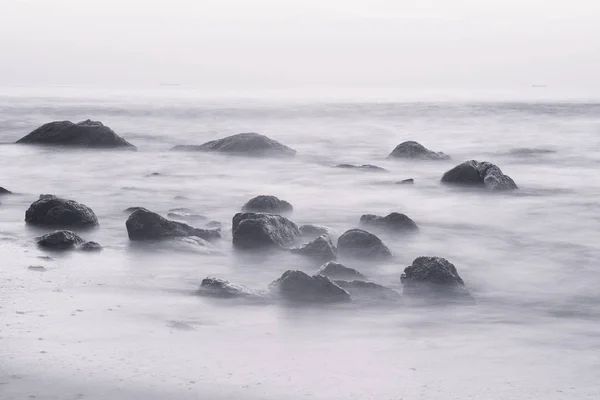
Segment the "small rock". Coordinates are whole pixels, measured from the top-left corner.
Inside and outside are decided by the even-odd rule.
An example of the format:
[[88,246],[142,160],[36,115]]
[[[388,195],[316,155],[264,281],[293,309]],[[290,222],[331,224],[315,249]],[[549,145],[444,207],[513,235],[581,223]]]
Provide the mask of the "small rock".
[[37,239],[37,244],[42,247],[53,250],[66,250],[73,249],[79,246],[85,242],[85,240],[75,233],[71,231],[64,230],[60,230],[42,236]]
[[291,251],[294,253],[309,257],[318,261],[323,262],[333,260],[335,260],[337,256],[337,251],[330,238],[326,235],[322,235],[317,238],[311,242],[299,248],[292,249]]
[[261,157],[292,157],[296,155],[296,151],[284,145],[279,142],[257,133],[241,133],[205,143],[201,145],[181,145],[173,147],[171,150],[180,151],[193,151],[216,152],[238,155]]
[[419,143],[414,141],[407,141],[400,144],[392,151],[388,157],[389,158],[417,159],[422,160],[449,160],[451,157],[441,152],[435,152],[428,149]]
[[130,214],[138,210],[143,210],[146,208],[142,207],[130,207],[126,209],[123,212]]
[[102,251],[103,249],[101,245],[96,242],[93,241],[89,241],[81,245],[79,249],[83,251],[93,252]]
[[218,221],[211,221],[206,224],[206,227],[210,228],[219,229],[222,227],[222,223]]
[[414,179],[412,178],[407,178],[409,179],[405,179],[401,181],[395,182],[398,184],[414,184]]
[[29,265],[28,270],[30,270],[40,272],[46,272],[47,270],[44,266],[34,265],[30,266]]
[[242,207],[242,211],[247,212],[262,212],[274,214],[288,213],[293,211],[292,205],[288,202],[280,199],[274,196],[268,195],[260,195],[255,197],[250,200]]
[[384,217],[371,214],[362,215],[359,222],[363,225],[378,228],[382,228],[390,231],[399,232],[414,232],[419,230],[417,224],[410,218],[404,214],[393,212]]
[[252,249],[270,247],[276,247],[285,248],[293,244],[301,236],[298,227],[291,221],[279,215],[266,214],[262,213],[238,213],[233,218],[232,224],[233,240],[233,244],[236,248],[245,249]]
[[31,204],[25,215],[25,221],[30,224],[45,226],[72,227],[84,228],[98,225],[98,220],[92,209],[85,205],[72,200],[67,200],[51,195],[40,195],[39,199]]
[[191,212],[187,212],[177,211],[171,210],[167,215],[168,218],[193,222],[204,221],[208,218],[205,216]]
[[345,266],[339,263],[333,261],[329,261],[319,268],[316,274],[326,276],[331,279],[338,280],[363,280],[367,278],[358,271],[354,269]]
[[375,235],[361,229],[351,229],[344,233],[338,240],[338,253],[343,257],[364,259],[367,260],[376,260],[388,258],[392,255],[387,246]]
[[367,164],[360,165],[346,164],[340,164],[335,166],[335,168],[352,169],[368,172],[388,172],[387,170],[381,167],[373,165]]
[[262,297],[259,293],[241,285],[232,284],[229,281],[213,277],[208,277],[202,280],[199,290],[197,292],[198,295],[221,298],[257,298]]
[[334,283],[326,277],[320,275],[310,276],[302,271],[288,270],[278,279],[270,284],[269,287],[272,292],[284,299],[294,302],[324,303],[339,302],[345,302],[352,301],[349,293]]

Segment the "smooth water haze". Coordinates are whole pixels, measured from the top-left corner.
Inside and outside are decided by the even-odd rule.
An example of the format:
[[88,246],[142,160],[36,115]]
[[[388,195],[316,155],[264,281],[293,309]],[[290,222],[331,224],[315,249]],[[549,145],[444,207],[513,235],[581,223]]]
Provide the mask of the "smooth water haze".
[[[0,98],[0,185],[16,193],[0,197],[0,355],[0,398],[5,399],[378,399],[592,399],[600,397],[599,271],[600,245],[598,239],[600,182],[596,177],[600,158],[600,103],[551,100],[428,101],[232,99],[177,95],[177,89],[163,88],[159,95],[6,94]],[[203,277],[215,276],[262,290],[286,270],[299,269],[313,274],[321,265],[284,251],[261,255],[233,251],[231,243],[231,219],[246,201],[258,194],[273,194],[294,204],[292,221],[330,226],[338,235],[357,226],[361,214],[407,213],[420,226],[419,234],[407,236],[380,235],[395,256],[386,263],[341,259],[377,282],[401,291],[400,274],[419,255],[441,256],[453,262],[478,304],[474,306],[351,305],[302,307],[201,298],[194,293]],[[99,218],[100,227],[80,234],[103,245],[102,253],[48,253],[38,249],[33,238],[49,230],[25,226],[25,209],[42,193],[54,194],[90,205]],[[184,207],[223,224],[223,238],[208,249],[194,243],[135,245],[127,237],[125,208],[140,205],[165,216],[170,209]],[[11,144],[44,123],[55,120],[88,120],[100,120],[138,147],[138,151],[84,150]],[[238,132],[260,132],[299,151],[294,159],[262,159],[168,150],[176,144],[198,144]],[[494,162],[521,187],[510,194],[444,187],[438,182],[445,171],[467,159]],[[385,159],[395,146],[405,140],[416,140],[431,149],[452,155],[451,161],[401,161]],[[388,174],[333,168],[338,163],[374,164],[388,169]],[[406,178],[415,178],[415,185],[394,184]]]

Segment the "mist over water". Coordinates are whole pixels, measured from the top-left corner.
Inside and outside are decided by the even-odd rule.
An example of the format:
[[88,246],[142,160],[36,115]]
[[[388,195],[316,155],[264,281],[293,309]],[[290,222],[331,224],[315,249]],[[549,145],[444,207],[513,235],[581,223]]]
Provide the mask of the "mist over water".
[[[483,399],[582,399],[600,397],[598,311],[599,216],[600,102],[557,95],[550,101],[497,99],[440,101],[378,100],[231,99],[194,96],[80,94],[49,95],[6,95],[0,98],[0,185],[16,193],[0,198],[0,328],[0,399],[54,399],[199,399],[203,398],[288,399]],[[386,262],[340,261],[364,273],[370,280],[401,291],[400,274],[417,256],[441,256],[454,264],[478,303],[472,307],[428,307],[361,305],[299,307],[202,298],[193,294],[204,276],[216,276],[260,290],[290,268],[314,273],[321,265],[291,253],[247,254],[231,249],[231,219],[247,200],[259,194],[275,195],[294,205],[293,222],[330,226],[338,235],[357,226],[361,214],[405,213],[421,227],[417,235],[379,234],[394,255]],[[48,231],[24,226],[24,212],[41,193],[54,194],[89,205],[98,216],[100,227],[80,234],[103,245],[104,251],[95,255],[76,252],[47,254],[36,247],[34,237]],[[140,205],[165,216],[170,209],[184,207],[223,224],[223,239],[207,249],[190,242],[160,246],[132,244],[127,237],[125,208]],[[99,120],[138,147],[138,151],[83,150],[14,145],[15,141],[49,120]],[[299,151],[295,159],[271,160],[168,150],[176,144],[197,144],[241,132],[260,132]],[[521,187],[512,193],[492,193],[441,186],[441,174],[462,161],[472,159],[494,162]],[[452,155],[451,161],[413,162],[385,159],[397,144],[414,139],[429,148]],[[374,164],[389,170],[385,174],[332,168],[339,163]],[[415,178],[415,185],[395,185],[405,178]]]

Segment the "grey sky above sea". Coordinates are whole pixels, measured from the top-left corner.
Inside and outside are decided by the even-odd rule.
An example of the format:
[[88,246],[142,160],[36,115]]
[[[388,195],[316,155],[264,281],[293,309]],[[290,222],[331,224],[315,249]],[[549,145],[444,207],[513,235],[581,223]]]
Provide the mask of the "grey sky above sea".
[[374,88],[411,87],[415,88],[472,87],[531,87],[535,85],[588,89],[600,87],[600,2],[593,0],[505,0],[501,1],[445,0],[410,1],[406,0],[200,0],[0,0],[0,86],[72,85],[123,86],[174,84],[215,89]]

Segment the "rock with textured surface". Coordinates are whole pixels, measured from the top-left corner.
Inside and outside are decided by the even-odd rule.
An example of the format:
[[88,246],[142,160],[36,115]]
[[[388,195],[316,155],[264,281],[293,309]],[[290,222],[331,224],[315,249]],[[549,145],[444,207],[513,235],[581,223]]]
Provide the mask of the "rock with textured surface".
[[449,160],[451,157],[441,152],[435,152],[428,149],[419,143],[414,141],[407,141],[400,144],[392,151],[388,157],[389,158],[415,159],[420,160]]
[[197,294],[202,296],[218,298],[258,298],[263,297],[261,293],[250,289],[242,285],[235,284],[223,279],[212,277],[208,277],[203,279],[199,288]]
[[354,269],[345,266],[341,264],[334,261],[329,261],[320,267],[316,274],[326,276],[331,279],[338,280],[347,280],[351,281],[356,280],[363,280],[367,278],[358,271]]
[[302,255],[311,258],[320,262],[335,260],[337,256],[337,251],[329,236],[325,235],[322,235],[305,245],[301,247],[290,250],[294,253]]
[[98,243],[93,241],[89,241],[87,242],[82,244],[79,249],[82,251],[92,252],[96,252],[101,251],[103,250],[102,246]]
[[275,196],[267,195],[260,195],[255,197],[250,200],[242,207],[242,211],[247,212],[261,212],[275,214],[288,213],[293,211],[293,206],[289,202],[280,199]]
[[352,229],[345,232],[338,240],[338,254],[343,257],[356,258],[368,260],[378,260],[391,257],[391,253],[387,246],[375,235],[361,229]]
[[311,276],[301,271],[293,270],[288,270],[278,279],[270,284],[269,288],[273,293],[286,300],[294,302],[317,303],[324,303],[345,302],[352,301],[349,293],[334,283],[327,277],[319,275]]
[[200,145],[181,145],[173,147],[172,150],[181,151],[193,151],[216,152],[239,155],[265,157],[295,157],[296,151],[284,145],[279,142],[257,133],[241,133],[220,139],[211,141]]
[[295,241],[299,239],[300,233],[296,224],[284,217],[278,215],[259,213],[238,213],[233,218],[232,222],[233,244],[236,248],[243,249],[259,249],[269,247],[273,247],[286,248],[294,244]]
[[132,213],[126,221],[126,226],[130,240],[158,240],[194,236],[208,241],[217,239],[221,237],[219,231],[195,228],[184,223],[169,220],[157,214],[146,209],[139,209]]
[[458,165],[444,174],[441,180],[442,183],[466,186],[478,186],[497,191],[518,189],[516,183],[508,176],[504,174],[498,166],[488,162],[479,162],[475,160],[469,160]]
[[29,144],[54,145],[96,148],[128,148],[135,149],[135,146],[119,136],[111,129],[98,121],[88,120],[76,123],[69,121],[57,121],[48,123],[38,128],[26,136],[18,140],[16,143]]
[[25,215],[25,221],[30,224],[45,226],[84,228],[98,225],[98,220],[92,209],[85,205],[72,200],[63,199],[52,195],[40,195],[39,199],[31,204]]
[[360,165],[346,164],[339,164],[335,166],[335,168],[352,169],[367,172],[388,172],[387,170],[381,167],[373,165],[367,164]]
[[454,298],[472,300],[472,297],[466,289],[462,279],[459,275],[455,266],[446,259],[439,257],[418,257],[413,261],[412,265],[406,268],[401,276],[401,282],[403,286],[403,292],[405,296],[421,297],[428,298]]
[[41,247],[51,250],[67,250],[74,249],[84,244],[85,240],[75,233],[71,231],[65,230],[61,230],[59,231],[55,231],[37,238],[37,244]]
[[396,232],[414,232],[419,230],[417,224],[410,218],[404,214],[393,212],[384,217],[371,214],[362,215],[360,219],[360,223],[365,226],[383,229]]

